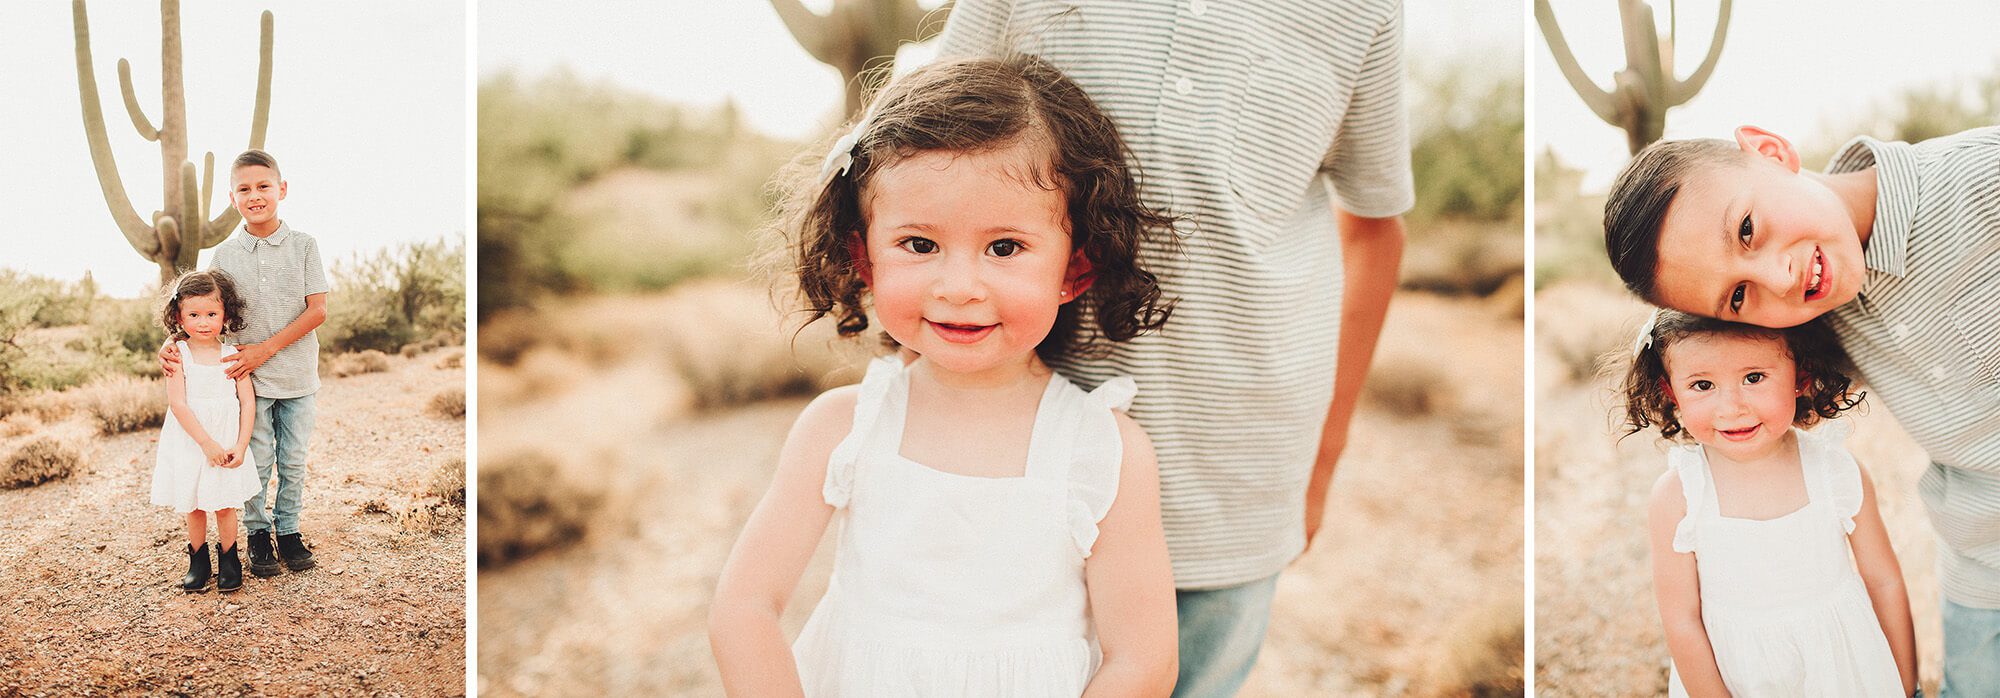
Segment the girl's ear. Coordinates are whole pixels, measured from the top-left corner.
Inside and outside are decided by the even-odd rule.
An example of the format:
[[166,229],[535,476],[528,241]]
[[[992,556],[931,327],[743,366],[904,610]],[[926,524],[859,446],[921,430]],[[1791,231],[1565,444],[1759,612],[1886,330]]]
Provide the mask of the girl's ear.
[[1659,388],[1669,404],[1675,407],[1679,405],[1669,382],[1665,377],[1658,380]]
[[1790,143],[1781,136],[1755,126],[1745,125],[1736,129],[1735,136],[1737,143],[1742,151],[1774,160],[1795,174],[1801,170],[1800,156]]
[[849,235],[847,243],[847,250],[865,286],[872,287],[872,267],[868,255],[865,240],[865,233],[857,232]]
[[1065,275],[1060,302],[1065,303],[1077,299],[1093,285],[1095,277],[1094,265],[1082,249],[1077,249],[1073,253],[1069,261]]
[[1807,388],[1811,385],[1812,378],[1809,374],[1801,373],[1797,377],[1797,384],[1795,387],[1795,394],[1802,395]]

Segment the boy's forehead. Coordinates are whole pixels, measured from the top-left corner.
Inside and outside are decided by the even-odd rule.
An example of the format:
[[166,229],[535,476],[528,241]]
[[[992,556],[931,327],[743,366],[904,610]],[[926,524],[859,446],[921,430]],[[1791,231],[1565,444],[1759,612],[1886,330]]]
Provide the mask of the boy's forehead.
[[281,181],[277,172],[266,166],[253,164],[234,167],[231,173],[231,183],[245,183],[262,181],[275,182]]

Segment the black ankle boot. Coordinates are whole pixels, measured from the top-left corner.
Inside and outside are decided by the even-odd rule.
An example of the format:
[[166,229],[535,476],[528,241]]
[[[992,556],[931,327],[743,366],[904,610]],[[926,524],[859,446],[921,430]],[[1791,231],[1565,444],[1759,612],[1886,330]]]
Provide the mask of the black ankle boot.
[[299,572],[311,569],[316,566],[312,553],[303,543],[299,533],[283,534],[277,536],[278,554],[286,568],[293,572]]
[[193,593],[206,592],[211,574],[211,563],[207,546],[196,547],[189,543],[185,548],[189,559],[188,570],[180,585],[184,592]]
[[267,530],[251,531],[248,535],[250,567],[251,574],[260,577],[271,577],[280,574],[281,570],[279,561],[275,554],[271,531]]
[[233,545],[225,551],[221,544],[217,542],[216,549],[217,565],[218,569],[216,585],[219,592],[234,592],[242,587],[242,568],[239,556],[239,549]]

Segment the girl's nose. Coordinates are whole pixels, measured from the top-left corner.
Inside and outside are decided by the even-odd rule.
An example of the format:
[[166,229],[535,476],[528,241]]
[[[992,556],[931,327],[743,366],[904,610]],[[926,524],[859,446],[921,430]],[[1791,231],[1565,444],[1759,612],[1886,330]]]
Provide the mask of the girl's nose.
[[985,290],[979,274],[979,261],[976,256],[969,255],[949,256],[933,283],[933,293],[938,299],[955,304],[961,304],[984,300]]

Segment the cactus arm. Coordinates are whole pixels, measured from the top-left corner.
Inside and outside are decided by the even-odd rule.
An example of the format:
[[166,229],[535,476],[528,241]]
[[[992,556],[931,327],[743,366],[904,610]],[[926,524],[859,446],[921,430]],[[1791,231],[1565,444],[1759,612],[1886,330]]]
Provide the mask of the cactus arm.
[[828,65],[839,65],[839,56],[833,54],[832,30],[828,17],[817,14],[805,7],[797,0],[768,0],[798,44],[817,60]]
[[260,23],[260,38],[258,83],[249,149],[262,149],[268,124],[272,70],[272,59],[274,22],[272,13],[267,10],[262,13]]
[[1721,0],[1718,11],[1717,24],[1706,55],[1695,71],[1685,81],[1675,80],[1670,84],[1667,105],[1672,106],[1683,104],[1693,97],[1705,84],[1713,72],[1725,41],[1732,8],[1733,0]]
[[116,223],[132,247],[144,257],[152,258],[161,250],[157,234],[134,210],[120,178],[108,140],[99,99],[90,50],[87,14],[83,0],[73,0],[72,7],[81,112],[94,166],[102,193]]
[[121,91],[127,110],[135,128],[144,140],[157,142],[160,133],[150,122],[139,103],[131,82],[129,62],[121,57],[118,63],[118,69]]
[[[214,156],[212,152],[205,155],[202,201],[202,219],[206,221],[211,210],[212,182]],[[204,228],[205,235],[201,242],[203,248],[212,247],[227,239],[234,229],[236,223],[232,218],[228,225],[217,226],[212,222]],[[232,204],[226,208],[226,214],[236,214]],[[224,216],[218,216],[214,221],[221,221]],[[229,195],[225,191],[225,200]]]
[[[211,207],[213,176],[214,155],[212,151],[204,153],[203,173],[201,183],[199,220],[206,221]],[[203,248],[212,246],[216,243],[204,240]]]
[[[196,169],[192,162],[184,160],[180,165],[179,170],[181,201],[181,210],[189,212],[188,216],[196,216],[201,209],[202,203],[197,200]],[[199,218],[195,218],[196,225],[190,228],[190,239],[181,245],[174,260],[176,273],[194,268],[198,266],[198,256],[201,250],[211,245],[205,244],[200,235]]]
[[1535,17],[1551,53],[1566,80],[1590,110],[1607,123],[1617,124],[1617,110],[1611,94],[1590,80],[1567,45],[1547,0],[1535,0]]

